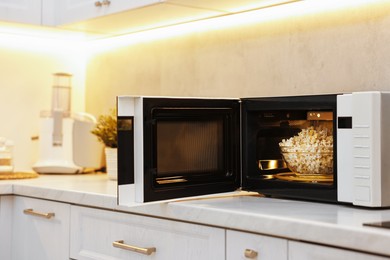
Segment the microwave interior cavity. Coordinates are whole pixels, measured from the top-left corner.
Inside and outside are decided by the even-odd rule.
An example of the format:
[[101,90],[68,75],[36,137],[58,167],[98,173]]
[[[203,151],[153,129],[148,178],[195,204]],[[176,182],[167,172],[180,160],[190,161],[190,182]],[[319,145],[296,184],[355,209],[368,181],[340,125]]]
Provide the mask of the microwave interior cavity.
[[[329,192],[334,193],[336,181],[335,138],[336,119],[335,98],[331,96],[321,96],[316,103],[316,97],[312,97],[313,100],[308,100],[304,97],[280,98],[285,100],[282,104],[279,99],[267,105],[267,99],[258,100],[254,99],[243,100],[242,114],[243,122],[243,140],[242,144],[243,154],[243,189],[250,190],[260,189],[264,195],[277,196],[286,195],[291,188],[296,197],[305,196],[305,190],[316,193]],[[326,200],[335,200],[335,196],[324,195],[318,195]]]
[[271,112],[258,113],[258,131],[256,137],[256,155],[259,174],[265,179],[275,178],[280,180],[297,181],[323,184],[327,185],[333,183],[333,116],[331,111],[275,111]]

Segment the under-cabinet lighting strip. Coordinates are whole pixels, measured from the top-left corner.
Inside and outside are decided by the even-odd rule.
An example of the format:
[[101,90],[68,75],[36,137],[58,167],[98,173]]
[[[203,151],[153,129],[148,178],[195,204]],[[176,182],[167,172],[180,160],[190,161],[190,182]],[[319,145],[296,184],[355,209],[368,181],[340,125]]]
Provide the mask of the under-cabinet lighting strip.
[[366,7],[370,5],[379,4],[389,4],[389,0],[296,0],[259,8],[259,9],[231,14],[190,22],[138,32],[120,36],[91,41],[88,45],[91,52],[100,52],[139,43],[147,42],[179,36],[187,34],[207,31],[218,30],[237,27],[250,24],[256,24],[287,19],[293,17],[301,17],[307,15],[314,15],[319,14],[323,15],[338,11],[344,11],[350,8]]
[[65,53],[70,52],[74,53],[76,51],[81,53],[85,52],[86,48],[86,42],[82,41],[75,41],[71,39],[67,40],[61,39],[55,39],[40,37],[21,35],[8,34],[4,34],[0,33],[0,47],[10,48],[14,49],[31,51],[35,51],[47,53],[54,52],[56,53],[61,52]]
[[[280,7],[293,4],[305,0],[291,0],[277,3],[273,1],[275,3],[260,7],[255,10],[247,11],[242,11],[231,14],[226,14],[215,17],[180,23],[173,25],[159,27],[152,29],[109,38],[92,41],[90,43],[91,50],[100,52],[108,49],[112,49],[131,44],[135,44],[150,41],[178,36],[198,32],[215,30],[238,26],[255,22],[277,19],[284,16],[279,9]],[[275,10],[271,13],[263,12],[267,10]]]
[[73,34],[65,31],[63,33],[56,31],[51,28],[46,31],[40,28],[37,32],[33,29],[29,27],[6,25],[8,23],[0,23],[0,46],[32,50],[45,51],[73,51],[83,52],[91,54],[135,44],[174,37],[178,37],[182,35],[205,31],[220,30],[227,28],[236,28],[243,25],[265,23],[275,21],[280,21],[294,17],[303,17],[306,15],[319,15],[323,16],[327,13],[333,13],[339,11],[344,11],[346,16],[351,8],[364,8],[374,5],[390,5],[388,0],[295,0],[279,2],[267,2],[268,6],[262,6],[255,10],[240,12],[207,19],[190,22],[138,32],[120,36],[89,41],[78,34]]

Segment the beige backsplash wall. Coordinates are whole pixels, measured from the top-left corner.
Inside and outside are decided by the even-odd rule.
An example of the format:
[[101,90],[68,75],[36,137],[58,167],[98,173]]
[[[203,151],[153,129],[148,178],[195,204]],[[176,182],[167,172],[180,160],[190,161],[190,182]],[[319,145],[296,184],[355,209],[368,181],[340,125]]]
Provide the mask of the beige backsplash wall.
[[356,91],[365,90],[390,90],[390,2],[345,10],[320,12],[271,21],[261,22],[249,25],[194,33],[136,44],[97,53],[90,58],[87,68],[86,82],[86,110],[96,115],[107,112],[110,107],[115,107],[115,97],[122,94],[141,95],[162,95],[183,96],[234,97],[309,94]]

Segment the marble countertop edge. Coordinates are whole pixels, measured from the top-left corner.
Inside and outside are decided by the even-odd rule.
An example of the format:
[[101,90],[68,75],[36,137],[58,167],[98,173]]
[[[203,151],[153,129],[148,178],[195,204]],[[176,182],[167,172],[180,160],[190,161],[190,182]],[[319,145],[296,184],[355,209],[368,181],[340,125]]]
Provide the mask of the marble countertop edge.
[[114,195],[103,194],[95,192],[85,191],[80,192],[76,190],[64,190],[53,187],[52,188],[44,187],[39,187],[31,185],[19,184],[14,184],[12,192],[13,195],[18,195],[50,200],[72,204],[109,209],[115,209],[117,206],[117,197]]

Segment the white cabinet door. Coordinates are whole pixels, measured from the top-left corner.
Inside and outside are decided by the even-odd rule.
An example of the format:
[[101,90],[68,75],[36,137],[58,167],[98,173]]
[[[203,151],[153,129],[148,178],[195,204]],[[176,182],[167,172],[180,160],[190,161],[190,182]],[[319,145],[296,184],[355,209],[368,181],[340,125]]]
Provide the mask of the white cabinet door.
[[219,0],[131,0],[64,0],[56,2],[55,13],[55,25],[65,29],[81,31],[105,35],[121,35],[174,25],[228,14],[270,6],[297,0],[293,0]]
[[250,259],[273,260],[287,260],[287,240],[285,239],[277,238],[266,236],[235,231],[228,230],[226,234],[226,242],[227,260]]
[[70,205],[57,202],[14,196],[13,212],[12,235],[12,259],[16,260],[23,259],[55,260],[65,259],[69,259],[69,232],[70,210]]
[[10,237],[12,228],[11,222],[12,224],[12,196],[4,196],[0,197],[0,259],[11,259],[11,241]]
[[63,0],[57,2],[55,7],[58,12],[58,17],[57,24],[66,24],[98,17],[111,14],[129,10],[135,9],[154,4],[162,2],[162,0],[98,0]]
[[139,8],[117,13],[112,15],[106,15],[91,19],[70,23],[60,25],[61,28],[96,33],[106,35],[120,35],[158,28],[191,21],[198,20],[221,14],[222,13],[214,10],[207,10],[203,8],[195,8],[182,5],[176,5],[169,2],[165,2],[162,4],[158,4],[150,5],[144,8]]
[[41,16],[42,0],[0,0],[0,20],[4,21],[17,22],[33,24],[41,24]]
[[330,260],[328,259],[337,260],[345,260],[349,259],[358,260],[381,260],[390,259],[387,257],[383,257],[357,252],[335,248],[317,245],[300,242],[293,241],[289,241],[288,246],[289,260]]
[[[91,259],[108,259],[112,260],[116,259],[120,260],[131,259],[150,259],[167,260],[180,259],[193,260],[206,259],[221,260],[225,259],[225,233],[224,229],[210,227],[136,215],[88,208],[76,206],[71,206],[71,242],[70,257],[78,260]],[[146,255],[141,253],[128,250],[130,246],[139,248],[139,250],[150,251],[151,255]],[[116,242],[116,246],[121,246],[124,248],[118,248],[112,244]]]

